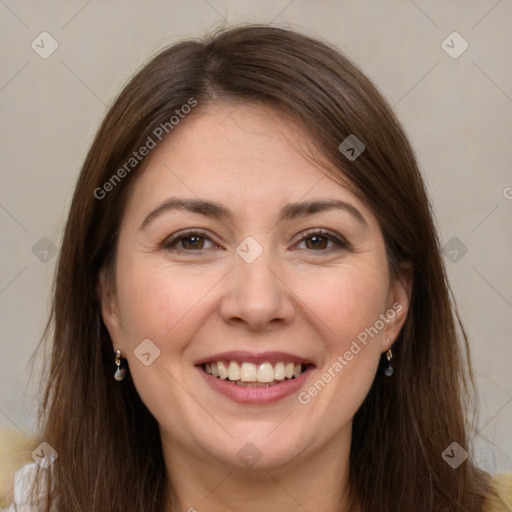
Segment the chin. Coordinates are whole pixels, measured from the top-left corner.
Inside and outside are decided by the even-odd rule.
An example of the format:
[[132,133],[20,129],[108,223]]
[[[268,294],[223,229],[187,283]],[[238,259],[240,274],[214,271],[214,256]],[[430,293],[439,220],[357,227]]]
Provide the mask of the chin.
[[290,436],[290,432],[285,430],[279,433],[275,432],[268,434],[273,431],[267,427],[256,429],[246,429],[244,433],[238,436],[224,438],[222,443],[216,443],[211,446],[205,446],[204,449],[211,454],[212,458],[216,459],[222,464],[238,471],[242,470],[257,471],[273,470],[285,466],[296,459],[311,443],[306,440],[303,435]]

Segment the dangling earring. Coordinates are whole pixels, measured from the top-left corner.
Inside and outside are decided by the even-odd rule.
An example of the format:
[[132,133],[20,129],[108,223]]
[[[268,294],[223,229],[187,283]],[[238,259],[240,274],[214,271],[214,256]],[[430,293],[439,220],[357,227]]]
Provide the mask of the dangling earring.
[[393,374],[393,368],[390,363],[392,358],[392,351],[390,348],[386,353],[386,359],[387,359],[385,368],[384,369],[384,373],[387,377],[391,377]]
[[114,377],[116,381],[123,381],[126,375],[126,369],[123,367],[121,367],[121,351],[118,349],[116,352],[115,361],[116,366],[117,364],[117,369],[114,375]]

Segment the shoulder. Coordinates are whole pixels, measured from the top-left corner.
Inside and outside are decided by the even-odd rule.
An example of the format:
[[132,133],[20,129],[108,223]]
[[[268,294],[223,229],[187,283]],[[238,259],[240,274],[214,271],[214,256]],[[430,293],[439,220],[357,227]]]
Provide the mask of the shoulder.
[[512,472],[494,474],[491,480],[491,483],[498,493],[501,499],[501,503],[494,500],[490,503],[490,507],[485,512],[509,512],[512,508]]

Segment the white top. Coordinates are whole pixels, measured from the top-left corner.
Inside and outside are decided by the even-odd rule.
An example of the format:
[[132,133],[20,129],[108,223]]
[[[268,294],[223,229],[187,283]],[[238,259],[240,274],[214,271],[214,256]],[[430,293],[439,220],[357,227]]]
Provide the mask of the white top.
[[25,465],[16,471],[14,478],[14,501],[8,509],[2,509],[6,512],[33,512],[33,508],[28,505],[30,496],[30,492],[36,476],[37,464],[35,462]]

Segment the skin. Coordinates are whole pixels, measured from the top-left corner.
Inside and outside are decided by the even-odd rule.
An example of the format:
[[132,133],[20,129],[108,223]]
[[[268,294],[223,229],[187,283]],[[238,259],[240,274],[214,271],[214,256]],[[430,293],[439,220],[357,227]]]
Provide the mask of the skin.
[[[349,451],[353,417],[369,391],[382,353],[390,348],[405,321],[410,295],[410,272],[403,271],[402,279],[390,282],[382,233],[375,215],[347,188],[335,182],[301,150],[309,143],[308,135],[301,127],[267,107],[218,102],[187,118],[150,154],[130,196],[121,226],[116,263],[115,288],[100,280],[103,319],[112,338],[113,350],[121,350],[140,396],[159,424],[168,477],[175,494],[175,505],[165,510],[209,512],[279,510],[289,512],[305,509],[319,511],[346,510]],[[403,307],[308,404],[300,404],[295,394],[270,405],[240,405],[217,393],[201,378],[194,364],[199,358],[230,350],[283,351],[311,359],[316,366],[301,391],[307,389],[343,355],[364,329],[373,325],[396,302]],[[155,207],[170,197],[213,200],[232,210],[232,218],[221,220],[181,210],[167,211],[139,230],[144,219]],[[333,209],[278,223],[279,210],[287,203],[327,198],[345,201],[357,208],[368,224],[364,225],[346,211]],[[237,245],[250,235],[263,247],[263,254],[249,264],[236,253]],[[167,249],[160,244],[172,234],[191,228],[205,230],[207,238],[199,238],[200,251],[190,237]],[[160,356],[146,367],[134,356],[134,349],[148,337],[160,349]],[[350,250],[320,237],[301,241],[300,235],[321,228],[348,240]],[[250,469],[236,455],[250,441],[262,456]]]

